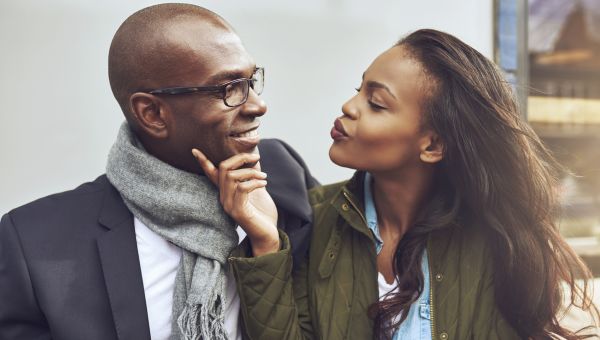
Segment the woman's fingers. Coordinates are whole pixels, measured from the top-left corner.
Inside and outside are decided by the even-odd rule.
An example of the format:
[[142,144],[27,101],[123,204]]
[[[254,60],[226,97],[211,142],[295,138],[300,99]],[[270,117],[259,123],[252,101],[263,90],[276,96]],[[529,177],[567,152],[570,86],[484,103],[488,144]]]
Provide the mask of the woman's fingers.
[[[242,182],[238,182],[235,188],[235,192],[232,192],[230,206],[234,218],[239,218],[247,204],[249,200],[249,196],[254,190],[266,187],[267,185],[267,181],[262,179],[253,179]],[[252,230],[248,230],[247,233],[251,233],[253,237],[256,237],[256,231]],[[244,216],[246,218],[250,216]],[[250,227],[248,224],[246,227]]]
[[223,161],[219,164],[219,168],[220,176],[229,171],[241,168],[253,168],[254,165],[260,158],[259,154],[241,153],[233,156]]
[[252,168],[256,170],[261,171],[261,168],[260,161],[257,161],[253,166]]
[[247,181],[253,179],[267,179],[267,174],[263,172],[257,170],[253,168],[244,168],[242,169],[232,170],[227,173],[225,177],[226,177],[226,181],[233,181],[242,182]]
[[[221,162],[217,168],[200,150],[195,148],[191,151],[204,172],[215,185],[219,188],[220,194],[220,201],[226,211],[230,212],[234,207],[234,201],[237,188],[239,183],[255,180],[266,180],[267,174],[260,171],[260,166],[258,161],[261,157],[257,154],[243,153],[237,154]],[[253,182],[252,188],[259,184]],[[241,188],[247,188],[246,184]]]
[[233,204],[234,197],[238,186],[241,184],[246,183],[253,180],[264,180],[267,178],[267,174],[251,168],[242,168],[244,169],[239,169],[227,171],[220,182],[220,192],[221,202],[224,207],[231,207]]
[[219,165],[218,173],[221,202],[224,207],[230,207],[233,197],[236,183],[232,176],[231,172],[237,171],[246,164],[257,162],[260,156],[256,154],[240,153],[242,154],[237,154],[221,162]]
[[220,201],[224,209],[246,232],[251,241],[254,256],[273,252],[279,250],[279,238],[277,230],[277,223],[278,215],[276,207],[268,192],[264,189],[267,185],[267,174],[260,170],[259,155],[246,153],[238,154],[221,162],[217,168],[198,148],[191,151],[204,172],[219,189]]
[[217,168],[214,165],[200,150],[195,148],[191,150],[194,157],[195,157],[205,174],[214,184],[218,186],[219,177]]
[[[232,170],[236,170],[243,167],[245,165],[249,165],[248,169],[260,171],[260,167],[258,163],[260,156],[256,154],[243,153],[235,155],[230,158],[225,160],[220,163],[218,169],[198,148],[192,149],[192,153],[198,162],[204,172],[215,185],[220,186],[226,181],[226,177]],[[237,178],[240,176],[245,176],[245,174],[250,174],[245,172],[240,174]],[[237,180],[245,180],[241,178]],[[264,174],[266,178],[266,174]],[[256,178],[260,178],[260,176]]]
[[250,180],[248,181],[239,183],[236,189],[236,200],[243,202],[245,201],[249,193],[259,188],[267,187],[266,186],[268,181],[264,180]]

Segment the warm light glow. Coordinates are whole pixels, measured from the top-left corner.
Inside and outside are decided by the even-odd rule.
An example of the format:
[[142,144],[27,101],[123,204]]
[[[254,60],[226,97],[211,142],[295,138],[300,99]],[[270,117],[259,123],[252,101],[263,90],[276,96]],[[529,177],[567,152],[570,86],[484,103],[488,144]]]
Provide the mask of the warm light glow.
[[549,65],[558,66],[566,64],[571,64],[588,61],[592,59],[594,55],[591,50],[581,49],[577,49],[575,50],[559,51],[555,51],[548,53],[537,55],[535,58],[535,63],[542,65]]
[[600,99],[567,98],[530,96],[528,99],[528,121],[538,123],[555,123],[596,124],[600,123]]

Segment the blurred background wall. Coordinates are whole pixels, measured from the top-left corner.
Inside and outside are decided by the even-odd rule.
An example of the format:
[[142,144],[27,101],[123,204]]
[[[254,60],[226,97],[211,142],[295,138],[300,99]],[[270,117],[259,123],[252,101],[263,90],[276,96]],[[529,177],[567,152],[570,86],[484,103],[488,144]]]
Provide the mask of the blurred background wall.
[[[134,11],[158,2],[148,1],[123,1],[57,0],[53,1],[3,0],[0,4],[0,175],[0,214],[36,198],[72,188],[103,173],[108,152],[123,118],[110,90],[107,75],[107,54],[112,36],[122,21]],[[493,55],[493,0],[432,0],[410,1],[308,0],[300,1],[250,0],[193,2],[219,13],[236,28],[248,50],[266,70],[266,89],[262,95],[270,108],[261,125],[261,136],[282,138],[299,151],[317,178],[324,183],[342,180],[350,175],[352,171],[334,166],[326,155],[330,144],[329,130],[344,101],[352,96],[364,70],[376,56],[405,34],[418,28],[431,27],[453,33],[489,57]]]

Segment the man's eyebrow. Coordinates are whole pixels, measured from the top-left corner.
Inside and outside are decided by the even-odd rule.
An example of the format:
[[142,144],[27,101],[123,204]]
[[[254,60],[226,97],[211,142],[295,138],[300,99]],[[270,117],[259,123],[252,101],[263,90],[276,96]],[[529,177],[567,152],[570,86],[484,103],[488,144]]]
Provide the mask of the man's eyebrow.
[[367,81],[366,83],[366,87],[369,88],[376,88],[385,90],[390,95],[395,99],[397,99],[396,97],[386,85],[376,81]]
[[[237,79],[251,77],[252,74],[248,75],[248,71],[238,70],[233,71],[226,71],[215,75],[209,78],[206,82],[207,85],[218,85],[223,83],[229,81]],[[253,72],[257,69],[255,68],[257,67],[253,68]]]

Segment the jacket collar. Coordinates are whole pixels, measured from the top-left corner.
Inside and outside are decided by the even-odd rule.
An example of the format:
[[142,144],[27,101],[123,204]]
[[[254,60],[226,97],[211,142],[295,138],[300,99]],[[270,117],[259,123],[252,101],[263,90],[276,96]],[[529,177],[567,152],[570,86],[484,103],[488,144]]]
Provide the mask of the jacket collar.
[[117,190],[104,178],[106,188],[102,208],[98,219],[99,223],[108,229],[106,233],[98,238],[97,244],[106,287],[117,333],[120,340],[131,339],[150,339],[149,324],[143,284],[132,214],[128,210]]
[[358,231],[364,234],[374,242],[374,237],[371,230],[368,228],[366,219],[364,215],[364,185],[365,171],[356,171],[352,177],[340,190],[334,197],[331,202],[331,203],[343,219],[347,220],[348,224]]
[[364,199],[364,183],[366,172],[358,170],[353,175],[342,188],[342,191],[346,193],[350,198],[358,207],[364,213],[365,208]]
[[131,213],[125,205],[118,191],[112,185],[105,176],[103,176],[97,180],[106,188],[101,210],[98,220],[100,224],[109,229],[117,228],[130,222],[133,226],[133,218]]
[[352,178],[339,188],[339,190],[334,194],[329,203],[336,211],[338,215],[346,223],[336,223],[327,242],[326,249],[319,261],[318,271],[322,279],[330,276],[332,272],[338,257],[338,253],[342,244],[341,240],[346,228],[352,228],[366,236],[371,241],[373,254],[373,258],[375,258],[375,244],[373,232],[368,228],[364,213],[364,190],[363,186],[365,172],[357,171]]

